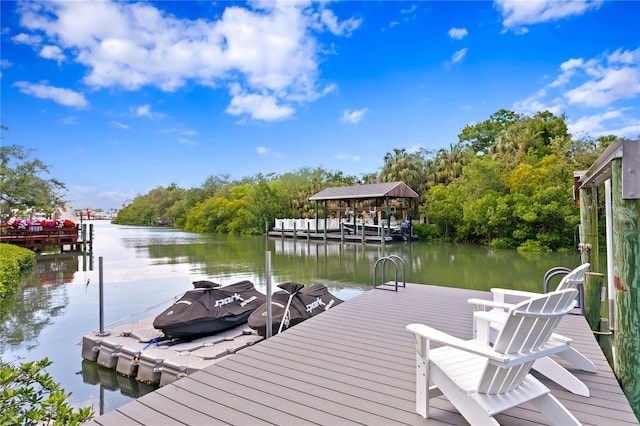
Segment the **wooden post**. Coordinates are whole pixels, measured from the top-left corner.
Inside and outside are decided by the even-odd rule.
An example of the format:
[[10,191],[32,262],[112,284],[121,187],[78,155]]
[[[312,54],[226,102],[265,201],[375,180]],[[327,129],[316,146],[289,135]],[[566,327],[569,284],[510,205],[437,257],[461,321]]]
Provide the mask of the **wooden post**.
[[323,205],[324,207],[324,240],[326,243],[327,237],[327,228],[328,220],[327,216],[328,212],[327,207],[327,201],[325,200]]
[[363,221],[362,226],[362,243],[365,243],[365,225]]
[[640,232],[639,225],[640,199],[622,199],[622,159],[613,159],[611,168],[612,174],[613,234],[614,258],[614,281],[616,293],[615,301],[616,315],[616,328],[614,344],[615,348],[615,361],[614,366],[616,375],[629,402],[636,416],[640,418],[640,380],[637,379],[640,373],[640,312],[638,308],[640,304]]
[[297,221],[294,220],[293,225],[293,236],[294,240],[297,239]]
[[591,263],[591,271],[599,271],[599,254],[598,237],[597,206],[597,188],[584,188],[580,190],[580,218],[581,226],[580,239],[581,243],[580,247],[582,263]]
[[589,272],[586,273],[583,287],[585,304],[584,308],[585,316],[590,327],[594,331],[599,331],[600,325],[602,288],[604,281],[604,275],[599,273]]
[[344,223],[341,222],[340,225],[340,232],[341,242],[344,242]]

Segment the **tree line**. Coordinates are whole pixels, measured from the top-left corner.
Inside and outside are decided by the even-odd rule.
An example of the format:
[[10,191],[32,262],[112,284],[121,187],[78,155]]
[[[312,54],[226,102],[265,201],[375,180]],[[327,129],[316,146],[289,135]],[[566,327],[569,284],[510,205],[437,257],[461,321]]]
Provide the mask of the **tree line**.
[[487,120],[463,127],[456,143],[435,151],[423,149],[412,153],[404,149],[393,149],[384,156],[382,167],[377,171],[357,177],[321,168],[304,168],[284,174],[257,175],[233,181],[226,176],[211,176],[198,188],[183,189],[174,184],[158,187],[136,198],[118,213],[115,223],[134,225],[150,225],[169,217],[176,227],[195,232],[224,232],[248,234],[263,233],[266,223],[273,224],[274,219],[280,217],[303,218],[315,216],[315,203],[308,202],[308,197],[327,187],[383,182],[403,181],[420,195],[414,218],[421,217],[423,222],[415,227],[423,239],[488,244],[494,247],[536,251],[562,250],[573,246],[580,213],[574,204],[572,185],[574,171],[587,169],[616,137],[573,137],[568,132],[565,115],[557,116],[547,111],[528,116],[504,109],[492,114]]
[[[275,218],[313,218],[316,213],[316,205],[307,199],[326,187],[385,182],[403,181],[420,195],[413,217],[422,219],[414,228],[422,239],[487,244],[494,247],[536,251],[562,250],[573,246],[580,214],[573,201],[573,171],[587,169],[616,137],[612,135],[595,138],[568,134],[565,115],[557,116],[546,110],[531,116],[501,109],[482,122],[465,126],[458,136],[458,141],[447,148],[436,150],[421,149],[414,152],[396,148],[387,153],[379,170],[356,177],[318,167],[306,167],[283,174],[262,174],[231,180],[228,175],[209,176],[199,187],[182,188],[174,183],[154,188],[146,194],[138,196],[119,211],[114,223],[130,225],[171,225],[189,231],[252,234],[264,233],[265,224],[273,224]],[[3,197],[0,206],[4,213],[12,198],[5,196],[6,179],[27,173],[24,169],[7,170],[7,158],[12,156],[25,159],[25,151],[13,146],[8,148],[2,147],[2,161]],[[47,184],[50,189],[64,186],[56,180],[40,180],[37,185]],[[30,168],[47,171],[42,162],[31,160]],[[35,191],[18,191],[13,204],[25,203],[21,195]],[[50,204],[39,202],[48,208],[60,198],[54,198]]]

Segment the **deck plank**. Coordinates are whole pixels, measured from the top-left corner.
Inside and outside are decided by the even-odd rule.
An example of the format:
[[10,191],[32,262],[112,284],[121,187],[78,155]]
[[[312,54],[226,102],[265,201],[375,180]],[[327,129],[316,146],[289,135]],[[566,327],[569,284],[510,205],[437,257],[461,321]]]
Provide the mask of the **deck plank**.
[[[445,397],[432,400],[431,419],[423,419],[415,413],[415,338],[404,329],[408,323],[424,323],[464,339],[471,339],[472,309],[466,301],[470,298],[491,298],[488,292],[415,284],[408,284],[397,292],[381,290],[368,291],[278,335],[242,350],[214,365],[117,409],[118,414],[108,414],[97,418],[94,422],[103,426],[117,425],[121,415],[143,424],[161,424],[166,419],[193,424],[205,423],[210,424],[228,423],[235,424],[267,423],[278,424],[360,424],[463,425],[468,424]],[[574,339],[573,345],[588,356],[598,367],[597,374],[572,370],[590,389],[592,396],[588,398],[572,394],[534,372],[584,425],[616,424],[639,425],[584,317],[568,314],[561,323],[557,331]],[[549,424],[548,420],[529,403],[496,416],[502,424],[532,425]],[[153,421],[153,409],[158,415]]]

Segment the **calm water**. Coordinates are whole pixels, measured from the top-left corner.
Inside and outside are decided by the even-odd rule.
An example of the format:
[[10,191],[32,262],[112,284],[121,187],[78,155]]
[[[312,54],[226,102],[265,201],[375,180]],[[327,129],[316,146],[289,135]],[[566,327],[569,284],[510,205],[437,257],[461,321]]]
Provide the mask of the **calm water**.
[[[119,226],[94,220],[94,251],[92,255],[40,256],[33,274],[24,277],[24,286],[19,290],[4,322],[0,323],[0,353],[4,361],[49,359],[54,363],[48,370],[67,392],[72,392],[70,402],[77,406],[93,406],[96,413],[109,411],[153,389],[82,360],[80,343],[83,335],[99,327],[98,287],[99,277],[98,268],[99,258],[103,258],[103,272],[106,328],[120,320],[131,322],[156,315],[170,305],[176,296],[191,288],[191,281],[206,279],[226,284],[249,278],[262,293],[266,285],[265,251],[271,252],[273,286],[290,280],[306,284],[323,283],[338,297],[347,300],[372,287],[374,263],[379,257],[394,254],[405,260],[407,282],[486,290],[492,287],[518,288],[535,291],[542,290],[542,277],[549,268],[556,266],[574,267],[579,264],[579,253],[521,255],[515,252],[457,245],[395,242],[385,247],[352,243],[332,243],[285,240],[260,237],[194,234],[168,229]],[[387,263],[387,280],[393,279],[393,268]]]

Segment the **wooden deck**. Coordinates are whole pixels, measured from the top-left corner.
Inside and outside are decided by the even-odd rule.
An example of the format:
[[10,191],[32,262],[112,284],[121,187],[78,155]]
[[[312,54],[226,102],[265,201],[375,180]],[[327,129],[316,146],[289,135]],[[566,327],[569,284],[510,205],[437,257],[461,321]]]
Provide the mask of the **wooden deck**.
[[[357,424],[376,425],[406,424],[413,425],[468,424],[443,396],[432,403],[432,418],[427,420],[415,414],[415,339],[404,329],[407,324],[417,322],[428,324],[462,338],[471,338],[472,311],[466,300],[471,297],[489,298],[490,293],[424,285],[410,284],[398,291],[371,290],[267,340],[239,352],[215,365],[170,384],[95,419],[91,424],[110,425],[144,424],[149,425],[181,424],[196,425],[228,424],[241,425],[275,424],[282,425],[322,424],[327,425]],[[563,319],[558,331],[575,339],[573,344],[597,365],[598,373],[575,372],[590,388],[590,398],[574,395],[545,379],[553,394],[585,425],[637,425],[638,421],[620,388],[604,356],[582,316],[569,315]],[[530,405],[523,405],[496,417],[504,425],[531,425],[548,424],[547,420]]]
[[25,248],[33,250],[42,250],[48,247],[60,247],[60,252],[64,252],[64,246],[68,247],[72,250],[75,250],[82,245],[83,242],[79,240],[79,228],[75,227],[71,228],[45,228],[36,232],[12,230],[4,230],[0,236],[0,243],[13,244]]

